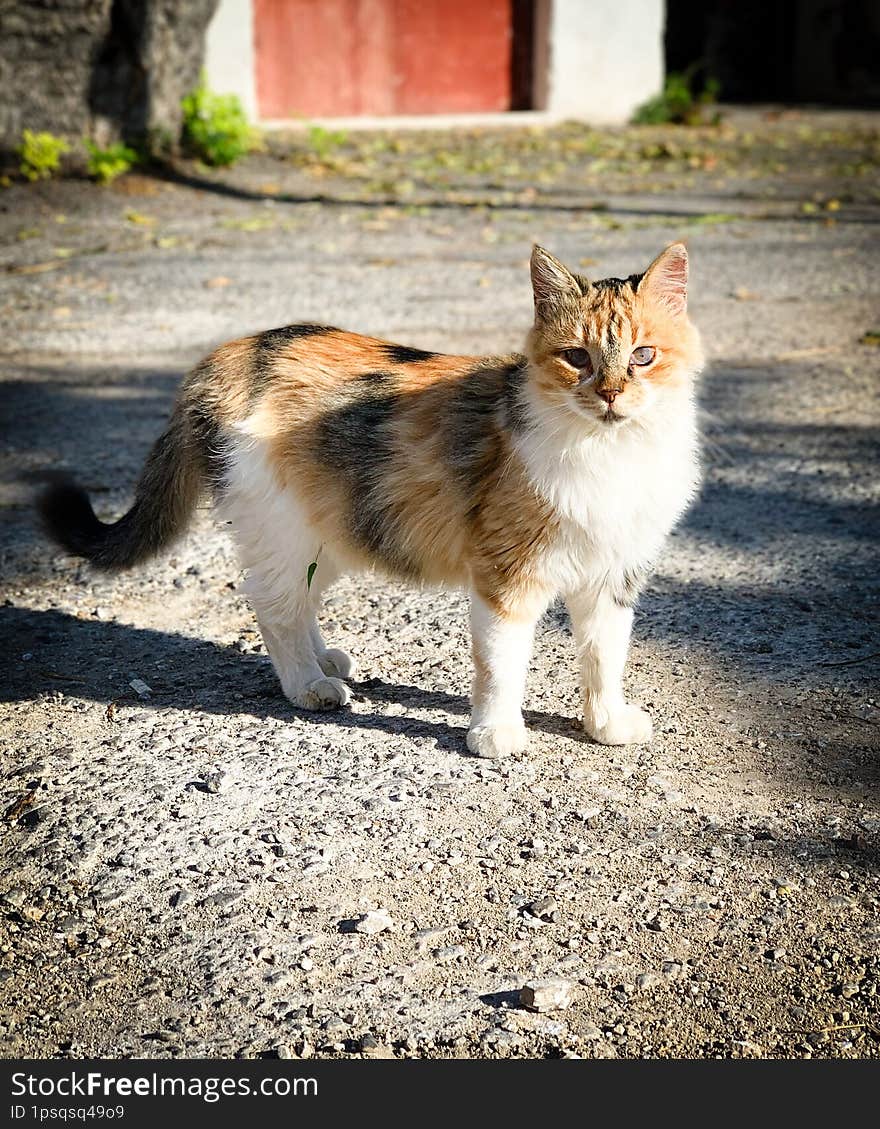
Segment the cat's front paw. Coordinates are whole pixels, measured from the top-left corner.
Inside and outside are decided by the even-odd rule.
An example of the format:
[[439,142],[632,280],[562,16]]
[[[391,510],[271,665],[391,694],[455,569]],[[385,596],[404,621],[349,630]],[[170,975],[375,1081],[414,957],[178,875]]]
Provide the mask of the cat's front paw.
[[589,716],[584,719],[584,730],[597,742],[608,745],[623,745],[647,743],[651,740],[653,733],[652,721],[648,713],[637,706],[628,704],[606,718],[602,725],[596,725]]
[[528,738],[525,726],[521,724],[496,725],[478,725],[469,730],[467,737],[467,747],[474,755],[486,758],[498,758],[522,751],[527,746]]
[[345,652],[340,649],[329,648],[318,659],[319,664],[325,675],[342,679],[355,677],[356,665],[353,659]]
[[334,677],[326,677],[312,682],[291,696],[292,703],[301,708],[314,711],[335,709],[346,706],[351,702],[351,694],[347,685],[339,679]]

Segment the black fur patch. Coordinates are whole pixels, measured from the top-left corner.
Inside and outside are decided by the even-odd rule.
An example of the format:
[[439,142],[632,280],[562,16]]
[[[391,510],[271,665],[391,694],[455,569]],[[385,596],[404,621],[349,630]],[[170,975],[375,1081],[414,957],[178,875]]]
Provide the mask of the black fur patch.
[[612,291],[619,293],[628,288],[636,291],[640,281],[643,276],[640,274],[634,274],[624,279],[612,278],[598,280],[592,283],[592,287],[596,290],[603,291]]
[[394,379],[391,373],[384,371],[373,371],[359,375],[356,379],[356,385],[365,386],[375,390],[381,387],[387,388],[392,384]]
[[427,361],[437,356],[436,353],[402,345],[389,344],[381,347],[388,360],[401,364]]
[[222,429],[212,414],[200,404],[196,404],[189,410],[189,416],[192,438],[202,464],[205,483],[217,498],[222,493],[226,485],[228,462],[228,453],[225,446]]
[[619,607],[630,608],[634,607],[648,578],[648,572],[644,569],[627,569],[608,586],[613,600]]
[[366,385],[365,392],[326,415],[319,426],[315,457],[345,479],[350,503],[349,523],[354,538],[382,562],[391,572],[410,577],[419,576],[419,567],[401,547],[397,520],[387,504],[383,482],[393,458],[392,424],[399,407],[400,395],[387,389],[392,386],[389,373],[369,373],[358,380]]
[[257,398],[266,388],[271,378],[272,365],[277,355],[284,346],[297,339],[324,335],[337,332],[336,327],[312,324],[296,324],[263,332],[257,337],[251,384],[252,398]]
[[448,443],[446,457],[451,468],[461,479],[463,489],[470,498],[476,496],[501,457],[498,428],[506,425],[513,431],[526,428],[527,423],[520,393],[525,379],[526,359],[519,355],[495,365],[482,364],[466,375],[448,401],[445,427]]
[[528,419],[522,393],[525,385],[527,372],[527,362],[525,357],[517,355],[505,370],[506,381],[504,390],[505,410],[505,422],[510,431],[516,434],[522,434],[528,427]]

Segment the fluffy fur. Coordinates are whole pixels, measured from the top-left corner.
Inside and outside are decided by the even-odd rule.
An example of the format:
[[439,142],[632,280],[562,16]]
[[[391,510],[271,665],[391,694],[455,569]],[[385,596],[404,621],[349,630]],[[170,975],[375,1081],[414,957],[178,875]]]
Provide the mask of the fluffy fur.
[[184,383],[168,428],[150,454],[130,511],[110,526],[98,521],[85,494],[70,482],[56,482],[43,497],[43,515],[55,540],[104,569],[129,568],[164,548],[183,531],[205,486],[232,529],[247,576],[247,591],[284,692],[299,708],[322,709],[347,705],[353,664],[343,652],[327,648],[317,623],[322,592],[343,572],[374,567],[411,581],[468,587],[472,595],[473,713],[467,744],[473,753],[492,757],[522,749],[527,742],[520,707],[536,620],[560,596],[568,603],[580,662],[585,730],[608,745],[649,740],[650,717],[623,697],[622,683],[635,599],[668,533],[696,491],[698,466],[693,379],[701,363],[700,340],[686,313],[688,253],[674,243],[643,274],[589,283],[536,246],[531,261],[536,316],[523,353],[497,359],[435,354],[318,325],[291,326],[225,344],[195,368]]

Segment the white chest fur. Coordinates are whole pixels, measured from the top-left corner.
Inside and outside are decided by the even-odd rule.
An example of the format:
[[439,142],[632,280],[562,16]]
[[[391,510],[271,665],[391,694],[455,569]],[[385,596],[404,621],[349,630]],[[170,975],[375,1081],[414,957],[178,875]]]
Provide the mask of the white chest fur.
[[589,584],[622,577],[625,573],[651,568],[667,535],[696,493],[699,477],[696,414],[692,399],[683,397],[668,411],[654,414],[649,421],[629,421],[585,429],[577,419],[561,425],[559,419],[524,433],[518,449],[536,491],[552,505],[560,521],[560,534],[545,563],[553,586],[561,596]]

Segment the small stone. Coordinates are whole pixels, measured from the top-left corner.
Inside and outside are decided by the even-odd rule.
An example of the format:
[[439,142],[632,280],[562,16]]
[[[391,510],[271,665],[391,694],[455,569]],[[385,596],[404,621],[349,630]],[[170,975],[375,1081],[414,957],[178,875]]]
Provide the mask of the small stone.
[[147,699],[152,695],[152,690],[146,682],[138,678],[133,678],[128,684],[133,688],[140,698]]
[[391,929],[394,923],[387,910],[382,907],[362,914],[355,923],[354,930],[359,933],[370,935],[376,934]]
[[442,939],[449,931],[449,927],[440,927],[438,928],[429,928],[418,930],[415,935],[415,939],[416,949],[420,952],[424,952],[430,945],[433,941]]
[[97,975],[91,978],[88,982],[88,986],[93,989],[98,989],[110,986],[116,983],[116,975],[104,974],[106,975]]
[[636,983],[639,988],[645,990],[649,990],[654,988],[661,982],[661,978],[655,973],[650,971],[640,974],[636,979]]
[[466,955],[466,950],[464,946],[458,945],[453,945],[436,950],[434,955],[439,963],[448,963]]
[[230,773],[221,769],[206,774],[204,779],[206,791],[213,794],[222,794],[228,792],[231,788],[233,784],[233,779]]
[[275,1048],[275,1054],[278,1059],[291,1059],[294,1057],[291,1049],[287,1044],[277,1044]]
[[840,992],[843,997],[849,999],[860,993],[860,985],[856,982],[846,982],[841,985]]
[[593,1024],[588,1024],[581,1034],[581,1037],[586,1041],[590,1041],[591,1042],[600,1040],[603,1036],[603,1033],[600,1028]]
[[299,962],[299,968],[308,973],[314,969],[314,963],[311,958],[307,956],[303,956]]
[[529,982],[520,989],[520,1003],[531,1011],[546,1012],[566,1009],[570,1004],[573,991],[575,986],[572,981],[561,978],[548,978]]
[[552,916],[558,907],[556,900],[552,895],[546,895],[534,901],[526,906],[527,911],[535,917],[544,920],[550,920]]

